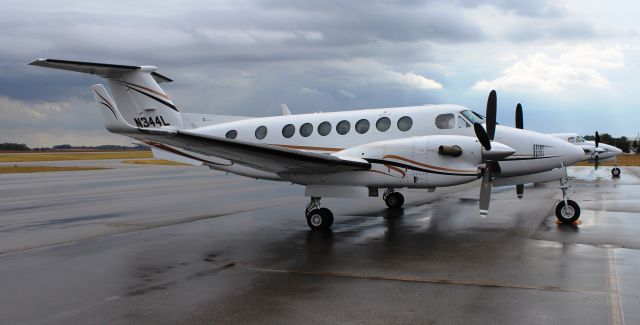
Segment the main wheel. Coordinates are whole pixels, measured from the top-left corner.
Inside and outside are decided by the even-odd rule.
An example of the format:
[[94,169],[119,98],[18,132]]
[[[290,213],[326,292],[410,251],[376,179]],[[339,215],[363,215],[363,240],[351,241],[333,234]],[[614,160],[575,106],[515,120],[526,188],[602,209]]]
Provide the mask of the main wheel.
[[557,219],[561,222],[565,224],[571,224],[579,218],[580,214],[580,210],[579,206],[576,202],[571,200],[567,200],[568,205],[565,205],[564,199],[557,204],[555,212]]
[[332,226],[334,218],[332,213],[329,209],[325,208],[318,208],[320,209],[315,209],[311,211],[306,215],[308,226],[313,230],[323,230],[328,229]]
[[619,177],[621,173],[621,170],[617,167],[616,167],[611,170],[612,176],[617,177]]
[[390,208],[397,208],[401,207],[404,203],[404,198],[402,194],[398,192],[393,192],[388,195],[385,199],[385,201],[386,205]]

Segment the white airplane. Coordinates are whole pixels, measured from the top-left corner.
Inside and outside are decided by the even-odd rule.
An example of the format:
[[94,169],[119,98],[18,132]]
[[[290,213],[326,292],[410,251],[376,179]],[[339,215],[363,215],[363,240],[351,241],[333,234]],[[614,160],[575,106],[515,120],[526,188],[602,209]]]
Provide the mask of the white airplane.
[[[595,169],[598,169],[600,161],[613,158],[622,153],[622,150],[614,146],[602,143],[600,143],[600,137],[597,131],[595,134],[595,141],[586,140],[582,137],[575,133],[563,133],[549,134],[551,135],[575,145],[583,149],[585,156],[584,160],[594,162]],[[614,160],[614,168],[612,168],[611,172],[614,177],[620,177],[621,171],[617,166],[617,161]]]
[[486,118],[462,106],[454,105],[437,105],[387,108],[293,115],[283,108],[284,115],[260,118],[182,113],[157,83],[173,81],[157,72],[154,66],[131,66],[46,59],[36,59],[30,65],[94,74],[107,80],[111,94],[100,83],[91,87],[104,118],[106,128],[113,133],[124,135],[149,145],[156,156],[190,163],[253,178],[289,182],[306,186],[305,195],[311,197],[305,215],[310,229],[327,229],[333,224],[333,214],[329,209],[320,207],[320,197],[336,197],[379,196],[379,189],[385,189],[383,198],[389,208],[403,206],[404,198],[395,188],[423,188],[433,191],[438,187],[458,185],[482,178],[479,203],[480,214],[488,214],[492,186],[518,185],[520,196],[522,184],[560,179],[563,199],[556,207],[556,218],[565,223],[571,223],[579,218],[580,210],[577,203],[568,199],[566,167],[585,158],[583,150],[555,137],[522,129],[522,108],[516,111],[517,129],[496,124],[496,94],[493,90],[488,98]]

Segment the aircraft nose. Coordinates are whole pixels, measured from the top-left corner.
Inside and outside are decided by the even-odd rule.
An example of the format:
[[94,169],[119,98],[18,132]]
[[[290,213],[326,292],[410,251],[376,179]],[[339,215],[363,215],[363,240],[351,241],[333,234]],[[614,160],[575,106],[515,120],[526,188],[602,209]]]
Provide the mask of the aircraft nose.
[[563,142],[563,153],[564,161],[566,165],[572,165],[576,163],[585,159],[585,153],[583,149],[579,147],[569,143]]

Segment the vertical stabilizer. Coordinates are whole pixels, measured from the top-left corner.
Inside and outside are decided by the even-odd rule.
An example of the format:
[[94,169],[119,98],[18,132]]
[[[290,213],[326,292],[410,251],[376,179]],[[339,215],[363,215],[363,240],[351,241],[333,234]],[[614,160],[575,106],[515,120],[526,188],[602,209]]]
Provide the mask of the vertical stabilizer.
[[49,59],[38,59],[30,63],[31,65],[71,71],[97,75],[108,80],[108,84],[111,91],[112,97],[108,95],[104,87],[92,87],[95,96],[106,98],[99,101],[100,105],[106,106],[111,105],[115,111],[119,111],[126,122],[131,125],[141,128],[159,128],[182,129],[182,119],[177,107],[170,98],[158,84],[164,82],[171,82],[172,80],[156,72],[157,68],[152,66],[133,66]]

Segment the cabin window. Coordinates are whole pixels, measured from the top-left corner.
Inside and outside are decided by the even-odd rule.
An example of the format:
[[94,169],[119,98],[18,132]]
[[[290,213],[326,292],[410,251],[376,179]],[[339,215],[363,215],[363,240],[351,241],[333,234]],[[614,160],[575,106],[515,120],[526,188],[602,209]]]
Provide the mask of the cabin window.
[[467,128],[471,126],[468,122],[465,121],[462,117],[458,116],[458,128]]
[[290,138],[294,135],[295,131],[295,126],[292,124],[288,124],[284,126],[282,130],[282,135],[286,138]]
[[313,131],[313,127],[311,123],[305,123],[301,125],[300,129],[300,133],[303,137],[307,137],[311,135]]
[[384,132],[388,130],[390,128],[391,122],[389,118],[387,117],[382,117],[378,119],[376,123],[376,127],[380,132]]
[[236,130],[229,130],[225,135],[226,138],[231,139],[236,139],[236,138],[238,134]]
[[257,128],[255,132],[255,137],[260,140],[264,139],[266,137],[267,133],[267,127],[265,126],[261,126]]
[[568,142],[573,143],[575,143],[576,138],[574,137],[569,137],[568,140]]
[[370,123],[369,121],[365,119],[360,119],[362,120],[357,121],[355,127],[356,132],[360,133],[358,134],[363,134],[367,132],[368,131],[370,127]]
[[344,120],[342,121],[341,121],[337,124],[336,129],[337,133],[341,134],[339,135],[344,135],[348,133],[350,129],[350,124],[348,121]]
[[440,129],[450,129],[454,127],[455,125],[455,118],[454,114],[448,113],[446,114],[441,114],[436,117],[435,121],[435,125]]
[[407,130],[411,129],[413,122],[411,118],[407,116],[403,116],[398,120],[397,125],[398,129],[404,132],[409,131]]
[[318,132],[321,136],[325,136],[329,134],[332,128],[331,124],[330,123],[325,121],[325,122],[320,123],[318,126]]

